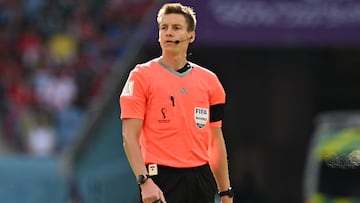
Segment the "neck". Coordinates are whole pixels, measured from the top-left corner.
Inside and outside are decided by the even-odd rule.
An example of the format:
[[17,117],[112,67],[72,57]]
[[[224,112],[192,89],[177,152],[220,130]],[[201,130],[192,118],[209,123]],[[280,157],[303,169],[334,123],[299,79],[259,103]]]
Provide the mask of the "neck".
[[184,67],[185,64],[187,63],[186,56],[169,56],[163,55],[160,57],[160,61],[168,66],[174,70],[178,70]]

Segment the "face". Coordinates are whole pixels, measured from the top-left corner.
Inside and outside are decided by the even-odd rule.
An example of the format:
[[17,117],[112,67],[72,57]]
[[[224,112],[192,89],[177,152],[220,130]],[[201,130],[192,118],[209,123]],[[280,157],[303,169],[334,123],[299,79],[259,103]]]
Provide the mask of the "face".
[[[159,39],[160,45],[163,51],[174,51],[178,50],[185,49],[187,48],[189,43],[193,41],[194,36],[194,32],[190,32],[187,30],[188,28],[186,21],[184,16],[180,14],[166,14],[160,19],[159,26]],[[177,44],[173,42],[177,41],[176,40],[182,41],[181,42]],[[189,38],[192,37],[191,39]]]

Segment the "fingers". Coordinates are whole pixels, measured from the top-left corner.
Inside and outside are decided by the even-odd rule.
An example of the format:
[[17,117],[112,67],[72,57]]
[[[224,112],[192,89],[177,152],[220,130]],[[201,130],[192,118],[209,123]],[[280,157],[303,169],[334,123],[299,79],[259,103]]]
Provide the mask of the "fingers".
[[161,191],[160,195],[160,199],[161,201],[159,202],[163,203],[166,203],[166,201],[163,193]]
[[[159,196],[161,196],[157,198],[159,199],[154,201],[153,200],[149,201],[150,199],[150,198],[145,199],[143,199],[143,202],[154,203],[166,203],[165,197],[164,196],[162,192],[160,192]],[[155,198],[151,198],[152,199],[153,199]]]
[[141,190],[142,201],[145,203],[166,203],[164,195],[160,188],[154,183],[153,183],[151,179],[150,178],[148,183],[147,181],[144,185],[140,186],[142,187]]
[[160,194],[160,199],[157,200],[151,203],[166,203],[165,198],[162,192]]

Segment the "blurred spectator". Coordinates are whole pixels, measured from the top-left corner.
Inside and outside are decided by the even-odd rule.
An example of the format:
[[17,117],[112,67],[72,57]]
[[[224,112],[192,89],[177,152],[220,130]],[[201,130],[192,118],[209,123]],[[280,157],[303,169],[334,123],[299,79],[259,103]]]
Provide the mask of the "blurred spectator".
[[45,109],[39,108],[40,109],[36,112],[34,125],[28,130],[26,137],[26,152],[32,156],[41,157],[47,157],[52,156],[55,154],[57,142],[55,128],[53,127],[52,120],[51,116]]
[[22,33],[19,34],[19,38],[17,43],[17,47],[22,63],[25,69],[29,70],[29,71],[35,68],[38,64],[42,56],[43,48],[43,40],[39,33],[35,30],[35,28],[28,24],[25,24]]
[[73,63],[75,59],[77,51],[77,43],[75,38],[69,34],[67,33],[56,33],[56,34],[52,36],[49,40],[49,49],[51,58],[55,63],[56,65],[69,64]]
[[76,96],[78,90],[76,85],[73,71],[69,68],[63,67],[63,68],[56,70],[53,79],[49,85],[50,85],[49,90],[50,97],[48,99],[48,104],[52,111],[57,112],[61,111],[60,112],[65,110],[71,106]]

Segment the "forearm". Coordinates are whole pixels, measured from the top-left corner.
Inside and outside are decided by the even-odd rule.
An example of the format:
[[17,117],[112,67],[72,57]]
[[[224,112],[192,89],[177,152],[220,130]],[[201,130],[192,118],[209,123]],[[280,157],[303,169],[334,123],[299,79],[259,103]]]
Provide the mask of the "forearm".
[[135,176],[137,176],[141,174],[146,174],[147,172],[146,167],[145,167],[143,158],[140,147],[137,143],[134,143],[134,141],[124,140],[123,144],[124,146],[124,150],[126,154],[128,161]]
[[144,160],[141,151],[139,140],[142,122],[141,120],[136,120],[130,119],[128,120],[124,120],[123,123],[123,145],[125,153],[127,157],[128,161],[135,176],[137,176],[141,174],[146,174],[147,172],[144,162]]
[[227,152],[223,136],[221,130],[222,129],[214,129],[211,143],[209,152],[210,160],[210,165],[213,172],[213,174],[217,183],[218,189],[219,191],[223,191],[228,190],[229,186],[230,188],[230,183],[228,165]]

